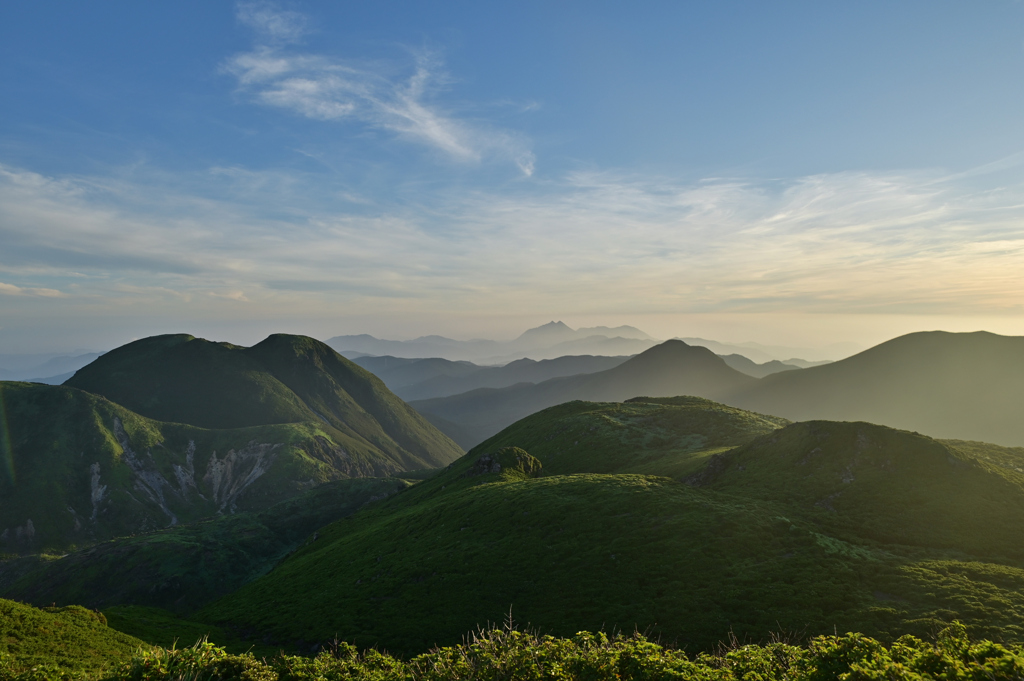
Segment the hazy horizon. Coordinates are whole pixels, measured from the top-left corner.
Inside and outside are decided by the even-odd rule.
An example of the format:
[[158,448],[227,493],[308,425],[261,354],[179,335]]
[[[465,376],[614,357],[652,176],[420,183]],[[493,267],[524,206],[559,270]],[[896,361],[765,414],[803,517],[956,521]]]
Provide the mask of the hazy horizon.
[[505,339],[555,319],[575,327],[633,325],[658,338],[684,337],[817,348],[845,342],[864,348],[913,331],[942,330],[1024,335],[1024,122],[1024,91],[1014,86],[1024,69],[1022,3],[868,2],[851,5],[651,2],[638,7],[558,3],[345,6],[314,1],[75,5],[46,1],[0,5],[0,274],[0,354],[104,350],[150,335],[180,332],[249,346],[275,331],[328,337],[364,333],[397,341],[425,335]]

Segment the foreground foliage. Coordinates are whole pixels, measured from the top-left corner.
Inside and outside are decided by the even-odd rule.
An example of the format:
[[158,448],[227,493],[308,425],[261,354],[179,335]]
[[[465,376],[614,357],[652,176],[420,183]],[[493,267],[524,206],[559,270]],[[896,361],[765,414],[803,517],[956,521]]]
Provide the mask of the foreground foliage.
[[603,633],[581,632],[570,638],[539,636],[515,630],[480,632],[461,645],[436,649],[406,661],[375,650],[361,652],[347,643],[337,643],[313,658],[280,655],[272,659],[258,659],[251,654],[233,655],[204,640],[189,648],[145,650],[112,671],[91,675],[64,672],[57,666],[20,667],[0,655],[0,681],[87,678],[133,681],[213,681],[235,679],[250,681],[329,681],[347,679],[382,681],[481,681],[600,680],[759,681],[778,680],[803,681],[891,679],[981,679],[992,680],[1024,678],[1024,651],[988,641],[970,642],[963,627],[955,622],[930,643],[907,634],[889,646],[857,633],[814,638],[801,648],[780,641],[764,645],[736,645],[692,658],[680,650],[664,647],[639,635],[610,637]]
[[59,608],[36,608],[13,601],[0,599],[0,679],[17,678],[18,674],[36,669],[38,673],[23,678],[46,678],[51,671],[57,679],[61,673],[76,672],[96,672],[120,663],[148,646],[142,641],[109,627],[104,615],[76,605]]

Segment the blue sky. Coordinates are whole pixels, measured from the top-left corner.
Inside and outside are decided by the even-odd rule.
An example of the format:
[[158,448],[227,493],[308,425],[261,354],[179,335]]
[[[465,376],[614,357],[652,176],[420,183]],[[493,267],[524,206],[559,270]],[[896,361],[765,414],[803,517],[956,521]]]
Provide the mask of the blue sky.
[[0,352],[108,348],[141,336],[178,331],[249,344],[276,330],[328,337],[363,332],[398,338],[428,334],[505,337],[554,318],[575,325],[632,323],[654,334],[811,345],[849,340],[866,345],[906,331],[939,328],[1024,334],[1024,2],[704,2],[618,3],[186,2],[0,2]]

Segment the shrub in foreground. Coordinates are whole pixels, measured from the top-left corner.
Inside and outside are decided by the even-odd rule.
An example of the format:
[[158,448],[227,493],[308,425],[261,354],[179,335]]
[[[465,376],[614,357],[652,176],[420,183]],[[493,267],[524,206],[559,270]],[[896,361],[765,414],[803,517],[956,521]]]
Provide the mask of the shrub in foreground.
[[[283,656],[261,661],[250,654],[232,655],[205,640],[185,649],[144,651],[112,672],[94,678],[116,681],[547,681],[781,681],[958,680],[971,681],[1024,680],[1024,650],[988,641],[970,642],[963,626],[955,622],[930,643],[906,635],[889,646],[857,633],[814,638],[803,648],[783,643],[738,646],[713,654],[701,654],[691,659],[683,651],[666,648],[639,635],[610,637],[602,633],[582,632],[571,638],[542,637],[517,630],[481,632],[458,646],[440,648],[405,661],[375,650],[362,651],[346,643],[334,644],[314,658]],[[54,668],[12,669],[0,659],[0,681],[37,681],[88,677],[68,675]]]

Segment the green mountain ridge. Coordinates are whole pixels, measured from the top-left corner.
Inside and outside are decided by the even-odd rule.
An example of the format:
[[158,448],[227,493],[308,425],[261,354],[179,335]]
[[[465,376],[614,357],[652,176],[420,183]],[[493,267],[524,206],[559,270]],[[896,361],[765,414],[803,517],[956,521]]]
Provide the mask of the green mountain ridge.
[[658,345],[607,371],[491,390],[478,390],[447,397],[416,401],[411,404],[468,449],[529,414],[568,400],[619,401],[642,395],[665,396],[689,394],[796,421],[819,420],[862,421],[922,432],[935,437],[990,442],[1007,446],[1024,445],[1024,422],[1019,405],[1024,404],[1024,337],[1006,337],[984,332],[968,333],[922,332],[899,337],[843,360],[798,370],[780,371],[757,379],[732,369],[707,349],[674,340]]
[[201,611],[199,617],[278,642],[328,640],[333,636],[402,653],[457,641],[465,632],[508,615],[558,636],[584,629],[643,630],[692,650],[707,649],[730,635],[760,641],[779,629],[809,635],[851,629],[887,640],[906,632],[924,635],[956,617],[978,635],[1024,642],[1024,566],[1015,530],[1024,520],[1024,491],[1016,468],[1024,465],[1024,452],[977,443],[950,443],[867,423],[790,423],[693,398],[653,399],[623,404],[569,403],[535,414],[479,446],[442,473],[368,510],[320,530],[318,541],[299,550],[271,572]]
[[1024,400],[1024,337],[1007,337],[986,332],[954,333],[935,331],[904,335],[834,363],[769,376],[722,399],[727,403],[746,409],[770,413],[797,421],[820,419],[863,421],[923,432],[934,437],[984,441],[1009,446],[1024,446],[1024,419],[1020,410]]
[[0,561],[0,595],[35,605],[79,605],[100,609],[121,605],[156,607],[184,614],[236,589],[270,570],[283,557],[309,539],[317,529],[404,489],[411,483],[392,478],[357,478],[326,483],[263,510],[227,515],[131,537],[119,537],[60,557],[30,556]]
[[249,349],[183,335],[157,336],[134,342],[109,352],[75,374],[66,384],[100,395],[150,418],[208,428],[232,428],[285,423],[318,423],[362,449],[371,449],[395,471],[439,466],[460,454],[458,448],[394,395],[375,376],[342,357],[324,344],[306,337],[275,334]]
[[[275,335],[250,350],[178,335],[144,339],[105,354],[62,387],[0,381],[2,412],[0,439],[0,550],[19,553],[62,549],[194,521],[220,513],[262,509],[330,480],[358,477],[381,477],[404,470],[439,467],[457,458],[462,450],[386,389],[379,380],[313,339]],[[120,399],[153,415],[147,418],[114,401]]]
[[552,379],[535,384],[523,384],[500,389],[481,389],[445,398],[416,401],[410,404],[424,413],[443,420],[434,423],[450,422],[462,429],[463,447],[473,446],[522,418],[547,407],[577,399],[592,401],[620,401],[641,395],[660,396],[691,395],[713,399],[718,399],[753,385],[757,380],[728,366],[723,359],[704,347],[687,345],[681,341],[671,340],[651,348],[613,368],[593,373]]

